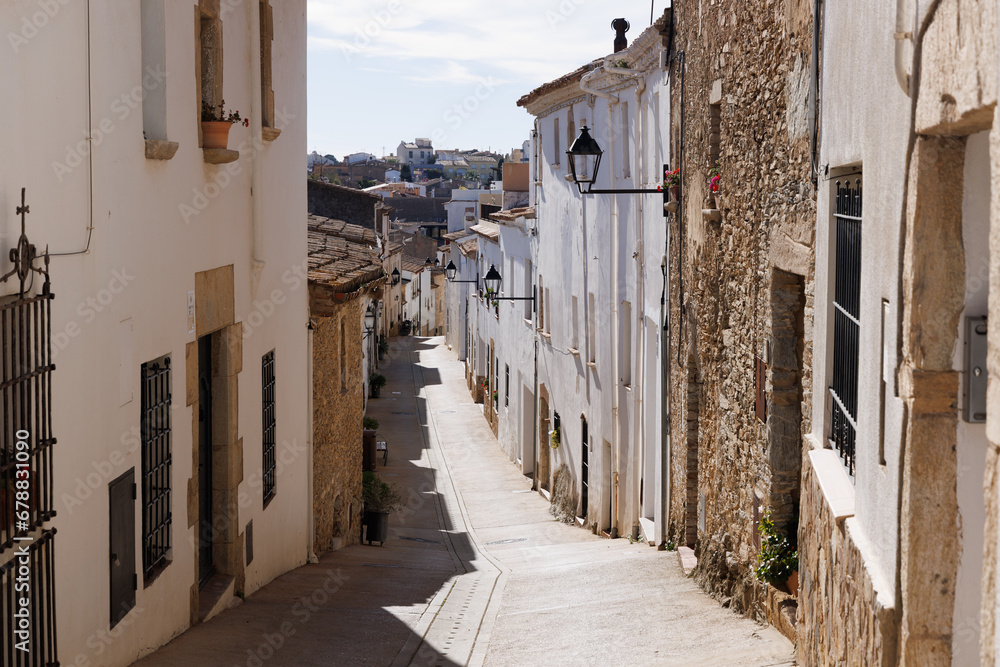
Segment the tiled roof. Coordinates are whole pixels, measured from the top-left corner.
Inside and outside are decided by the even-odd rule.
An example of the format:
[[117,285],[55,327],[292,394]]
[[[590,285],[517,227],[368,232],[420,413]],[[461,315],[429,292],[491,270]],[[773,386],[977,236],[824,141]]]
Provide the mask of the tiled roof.
[[602,59],[599,59],[582,66],[570,73],[540,86],[529,93],[521,97],[517,102],[517,106],[524,107],[545,94],[552,91],[557,90],[572,83],[577,83],[587,73],[602,63]]
[[313,215],[308,215],[308,242],[309,280],[323,286],[328,291],[344,294],[354,292],[386,276],[376,250],[376,236],[372,230],[340,221]]
[[418,273],[428,266],[424,263],[415,261],[408,259],[404,256],[401,260],[401,266],[403,270],[413,273]]
[[462,253],[467,256],[475,256],[478,248],[478,240],[474,238],[467,241],[463,241],[458,243],[458,245]]
[[499,211],[489,214],[489,218],[495,220],[512,222],[521,217],[531,219],[535,219],[535,211],[534,207],[521,207],[512,209]]
[[470,227],[471,231],[481,235],[486,238],[495,241],[499,239],[500,233],[495,224],[487,223],[481,223]]
[[404,247],[402,243],[397,242],[393,241],[388,241],[385,246],[384,256],[388,256],[402,251]]
[[452,241],[456,241],[467,236],[469,236],[469,232],[465,230],[458,230],[458,231],[446,233],[441,235],[441,238]]

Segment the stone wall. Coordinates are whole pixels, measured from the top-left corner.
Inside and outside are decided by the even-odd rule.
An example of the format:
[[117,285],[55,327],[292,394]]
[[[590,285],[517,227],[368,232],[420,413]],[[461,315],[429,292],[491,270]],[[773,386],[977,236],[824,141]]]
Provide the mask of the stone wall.
[[313,340],[314,477],[315,549],[318,555],[338,546],[360,542],[363,395],[362,386],[361,300],[356,299],[344,303],[333,317],[314,317]]
[[808,462],[804,465],[799,533],[800,576],[798,640],[797,647],[799,664],[805,667],[816,665],[896,665],[898,621],[893,608],[882,605],[877,597],[862,554],[843,523],[835,520],[818,484],[813,468]]
[[[671,136],[678,139],[683,124],[683,153],[675,140],[671,163],[682,168],[682,198],[678,215],[671,216],[673,246],[671,310],[671,413],[683,417],[672,420],[671,487],[669,531],[672,542],[693,544],[699,561],[695,577],[706,590],[738,611],[763,619],[766,598],[753,573],[757,552],[756,522],[763,509],[775,508],[780,528],[794,532],[801,464],[802,404],[811,394],[809,311],[813,289],[813,245],[816,209],[808,125],[806,118],[811,38],[811,3],[768,0],[755,4],[722,2],[675,6],[675,51],[683,51],[683,81],[679,56],[673,67]],[[757,358],[767,366],[762,376],[767,404],[761,421],[756,414]],[[722,175],[720,192],[713,198],[709,191],[709,170],[717,165]],[[719,210],[715,221],[702,210]]]

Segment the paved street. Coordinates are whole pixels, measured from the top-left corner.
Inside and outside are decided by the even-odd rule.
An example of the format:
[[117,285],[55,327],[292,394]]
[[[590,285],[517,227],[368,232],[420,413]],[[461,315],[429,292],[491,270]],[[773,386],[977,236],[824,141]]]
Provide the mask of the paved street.
[[530,490],[530,483],[500,451],[478,405],[473,403],[465,386],[462,366],[438,338],[394,338],[384,373],[389,379],[380,399],[372,400],[367,413],[380,421],[379,435],[389,442],[388,465],[379,460],[379,473],[397,484],[407,503],[403,511],[391,516],[389,537],[384,547],[357,545],[337,550],[272,582],[236,607],[192,629],[138,664],[147,665],[532,665],[684,664],[689,665],[792,665],[793,646],[776,631],[721,608],[683,574],[677,555],[619,539],[610,541],[553,520],[544,499]]

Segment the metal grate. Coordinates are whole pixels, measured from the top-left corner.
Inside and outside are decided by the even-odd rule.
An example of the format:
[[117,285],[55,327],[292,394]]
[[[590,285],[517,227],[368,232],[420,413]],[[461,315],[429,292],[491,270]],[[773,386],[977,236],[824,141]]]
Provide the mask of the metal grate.
[[56,515],[53,505],[53,471],[52,446],[56,441],[51,432],[51,374],[55,367],[51,362],[51,341],[50,302],[52,298],[47,282],[42,294],[14,299],[0,305],[0,424],[0,499],[0,553],[12,546],[16,533],[33,530]]
[[157,569],[165,566],[171,543],[171,432],[170,412],[171,404],[171,377],[170,356],[155,361],[144,363],[141,368],[141,430],[142,452],[142,503],[143,511],[142,524],[143,576],[147,579],[153,575]]
[[837,181],[835,207],[836,239],[835,256],[833,366],[832,383],[829,389],[832,400],[832,419],[829,438],[831,446],[838,451],[851,476],[855,474],[859,359],[861,251],[862,229],[862,186],[860,177],[850,181]]
[[262,365],[262,388],[263,462],[263,490],[265,503],[275,494],[276,486],[276,458],[275,393],[274,349],[263,356]]
[[13,559],[0,566],[0,646],[3,652],[3,665],[17,667],[58,665],[56,637],[54,552],[55,528],[42,531],[39,537],[28,542],[21,542]]

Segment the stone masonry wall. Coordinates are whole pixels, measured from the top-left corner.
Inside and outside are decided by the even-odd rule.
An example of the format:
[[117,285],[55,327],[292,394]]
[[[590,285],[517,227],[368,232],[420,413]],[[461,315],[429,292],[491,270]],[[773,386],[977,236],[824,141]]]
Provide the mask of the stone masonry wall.
[[802,498],[802,521],[799,527],[800,581],[798,639],[797,647],[799,664],[805,667],[816,665],[896,665],[898,624],[894,609],[880,606],[861,554],[843,525],[836,522],[822,493],[811,466],[807,461],[803,471]]
[[[671,310],[671,402],[672,432],[670,539],[679,544],[691,542],[690,525],[695,524],[696,579],[706,590],[736,610],[763,620],[763,590],[752,574],[757,554],[756,516],[774,505],[785,527],[794,530],[802,449],[797,444],[804,426],[794,403],[808,402],[811,391],[810,349],[815,213],[807,107],[812,18],[811,3],[795,0],[764,0],[758,3],[717,0],[675,5],[675,52],[683,51],[683,86],[679,57],[672,68],[672,165],[682,167],[682,200],[679,215],[671,216],[673,246]],[[776,387],[777,410],[766,411],[766,424],[755,416],[755,358],[768,363],[765,379],[769,402]],[[709,169],[715,165],[722,171],[721,188],[714,204],[709,196]],[[701,211],[718,208],[722,221],[710,221]],[[696,488],[686,484],[696,467]],[[681,125],[684,131],[683,153],[679,144]]]
[[314,475],[315,549],[317,554],[330,550],[339,538],[341,545],[358,543],[360,538],[362,460],[362,418],[363,412],[361,322],[361,301],[356,299],[341,305],[338,313],[331,317],[314,317],[313,343]]

